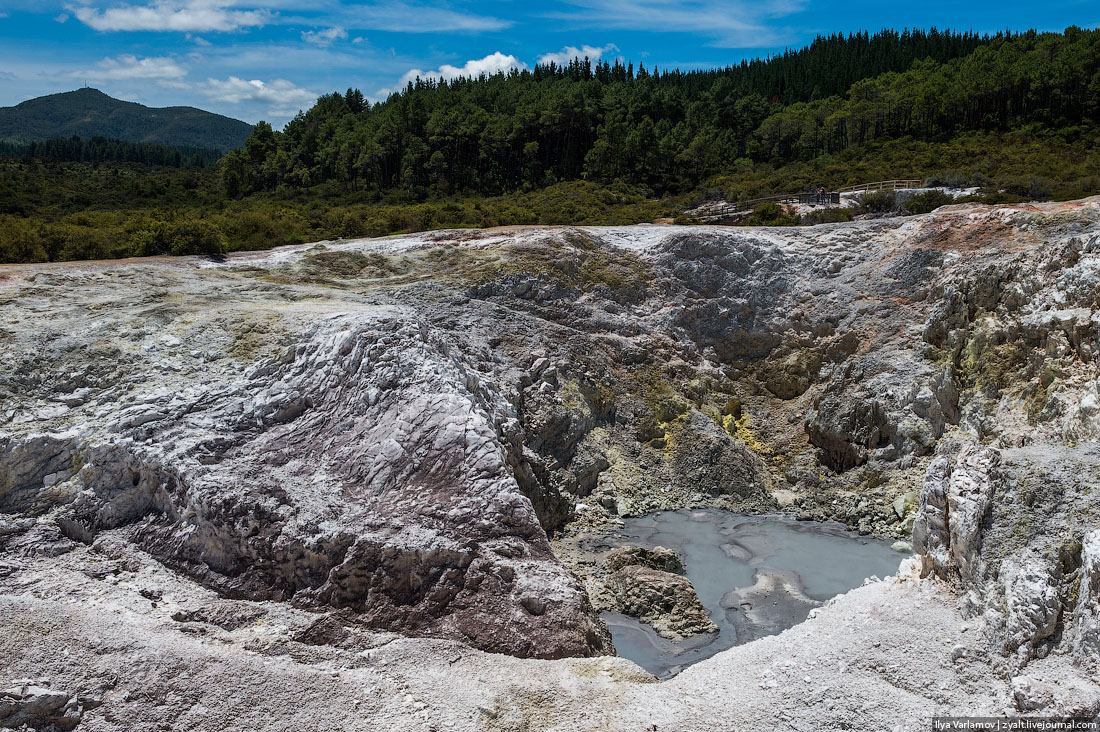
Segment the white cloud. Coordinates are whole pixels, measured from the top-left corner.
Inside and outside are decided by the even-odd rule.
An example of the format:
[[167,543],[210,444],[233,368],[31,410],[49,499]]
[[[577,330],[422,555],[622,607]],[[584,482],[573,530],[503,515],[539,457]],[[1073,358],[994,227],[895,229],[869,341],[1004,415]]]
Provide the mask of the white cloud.
[[341,26],[335,26],[319,31],[304,31],[301,35],[302,39],[307,42],[322,46],[327,46],[336,40],[342,40],[347,39],[348,35],[347,31]]
[[299,109],[311,105],[316,100],[318,95],[283,79],[276,79],[270,82],[258,80],[245,80],[231,75],[227,80],[208,79],[205,85],[198,90],[212,101],[239,105],[244,104],[264,104],[271,114],[283,116],[292,114]]
[[[506,72],[512,69],[527,69],[525,64],[512,55],[504,55],[498,51],[483,58],[470,60],[460,67],[445,64],[440,66],[438,70],[424,71],[420,69],[411,69],[402,76],[397,85],[397,89],[403,88],[407,83],[418,77],[425,80],[443,78],[448,80],[467,77],[476,78],[482,74],[491,75],[501,72]],[[380,95],[390,90],[380,90]]]
[[807,0],[742,0],[738,1],[720,0],[568,0],[577,10],[551,13],[549,17],[572,22],[579,25],[636,30],[692,33],[712,40],[711,45],[722,47],[766,47],[783,45],[787,40],[768,20],[797,12],[805,7]]
[[345,24],[353,27],[392,32],[410,33],[499,31],[512,25],[511,21],[492,17],[475,15],[457,12],[440,7],[412,5],[400,1],[347,6],[340,15],[345,19]]
[[274,17],[269,10],[233,10],[233,0],[156,0],[148,5],[118,5],[103,9],[87,6],[68,6],[69,10],[82,22],[97,31],[231,31],[247,27],[261,26],[271,22]]
[[178,80],[186,76],[187,70],[169,57],[151,57],[139,58],[133,55],[123,54],[113,58],[107,58],[97,63],[95,67],[72,73],[71,76],[84,79],[101,80],[127,80],[136,79],[159,80]]
[[59,23],[64,23],[70,18],[69,14],[65,13],[61,13],[54,18],[55,21]]
[[597,47],[585,45],[579,48],[572,46],[566,46],[560,52],[544,54],[538,57],[538,64],[547,65],[552,62],[559,66],[566,65],[575,58],[588,58],[593,61],[600,59],[603,54],[619,50],[617,46],[612,43],[605,46]]
[[[514,24],[509,20],[451,10],[436,3],[420,4],[396,0],[377,0],[373,2],[341,3],[333,0],[163,0],[69,0],[66,10],[88,26],[100,31],[139,31],[224,32],[275,24],[285,24],[378,30],[405,33],[472,33],[502,30]],[[325,40],[326,31],[307,31],[309,41]]]

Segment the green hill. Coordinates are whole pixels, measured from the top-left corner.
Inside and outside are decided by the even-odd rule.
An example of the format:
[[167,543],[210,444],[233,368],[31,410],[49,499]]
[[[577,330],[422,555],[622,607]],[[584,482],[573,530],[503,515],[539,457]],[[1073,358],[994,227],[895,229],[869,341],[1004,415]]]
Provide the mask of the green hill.
[[0,108],[0,141],[22,144],[54,138],[78,136],[82,138],[101,137],[125,141],[226,150],[240,146],[250,133],[252,127],[245,122],[190,107],[151,108],[137,103],[120,101],[92,88],[83,89],[31,99],[12,107]]

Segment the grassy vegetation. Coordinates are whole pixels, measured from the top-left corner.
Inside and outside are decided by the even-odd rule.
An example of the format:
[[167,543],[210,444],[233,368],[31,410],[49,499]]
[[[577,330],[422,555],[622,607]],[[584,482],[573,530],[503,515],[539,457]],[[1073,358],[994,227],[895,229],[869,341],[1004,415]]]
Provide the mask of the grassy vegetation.
[[[0,262],[30,262],[112,258],[161,254],[192,254],[263,249],[279,245],[345,237],[372,236],[447,228],[475,228],[528,224],[621,224],[649,221],[678,211],[679,200],[651,200],[644,189],[621,186],[600,186],[582,181],[558,184],[538,191],[493,197],[448,197],[416,202],[395,194],[373,202],[337,195],[259,195],[236,201],[210,192],[206,179],[215,174],[201,171],[143,171],[132,166],[0,161],[6,184],[0,184]],[[604,283],[617,290],[620,275],[590,263],[586,276],[591,279],[612,278]]]

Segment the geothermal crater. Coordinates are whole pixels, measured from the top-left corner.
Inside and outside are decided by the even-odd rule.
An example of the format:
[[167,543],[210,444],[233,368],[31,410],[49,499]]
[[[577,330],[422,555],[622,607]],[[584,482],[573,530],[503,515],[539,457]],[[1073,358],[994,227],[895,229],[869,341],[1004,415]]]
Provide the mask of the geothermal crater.
[[[1100,326],[1100,199],[1058,204],[946,207],[927,215],[791,229],[649,226],[456,231],[288,247],[212,261],[193,257],[0,267],[0,558],[0,726],[92,730],[534,730],[925,729],[932,714],[1097,715],[1100,644],[1100,406],[1096,367]],[[697,573],[704,565],[731,576],[718,583]]]

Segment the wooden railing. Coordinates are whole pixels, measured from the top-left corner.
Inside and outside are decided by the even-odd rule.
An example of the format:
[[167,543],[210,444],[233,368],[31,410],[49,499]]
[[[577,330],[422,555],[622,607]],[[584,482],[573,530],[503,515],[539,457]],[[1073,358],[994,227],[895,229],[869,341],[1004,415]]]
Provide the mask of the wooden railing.
[[838,189],[838,193],[848,193],[887,190],[902,190],[922,187],[924,181],[920,180],[909,179],[907,180],[899,180],[881,181],[870,183],[844,187]]

